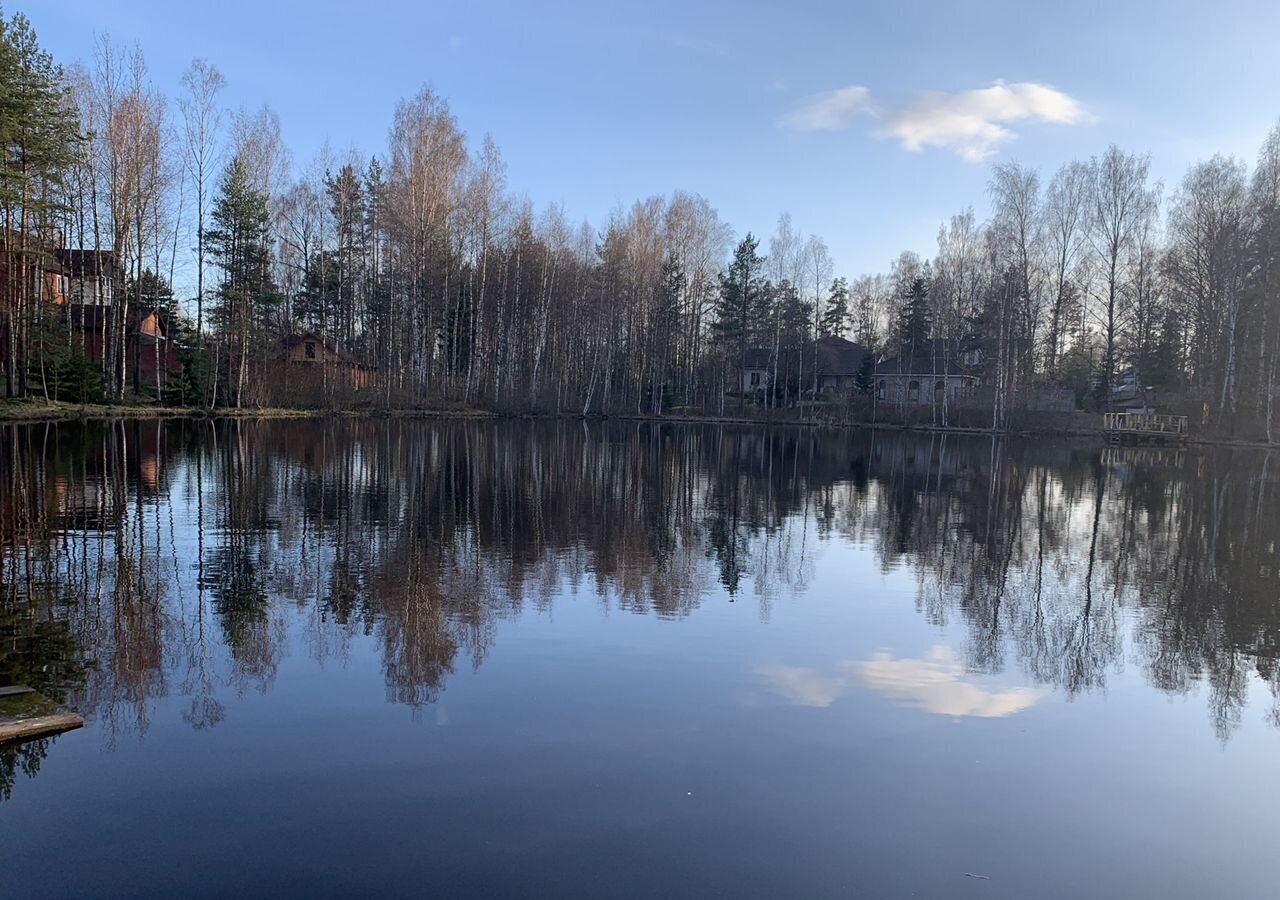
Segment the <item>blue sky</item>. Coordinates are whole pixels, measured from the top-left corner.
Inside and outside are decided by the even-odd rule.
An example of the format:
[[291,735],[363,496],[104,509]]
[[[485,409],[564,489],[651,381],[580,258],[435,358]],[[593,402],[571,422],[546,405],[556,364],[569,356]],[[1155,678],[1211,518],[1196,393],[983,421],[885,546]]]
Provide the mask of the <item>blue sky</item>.
[[1100,153],[1109,142],[1152,155],[1153,171],[1172,190],[1188,164],[1220,151],[1252,161],[1267,130],[1280,118],[1280,2],[1265,0],[1043,3],[1037,2],[729,3],[485,2],[257,2],[178,3],[155,0],[10,0],[5,12],[24,11],[59,61],[91,60],[96,32],[143,47],[156,86],[173,93],[192,56],[206,57],[223,69],[229,106],[270,104],[279,114],[296,165],[303,165],[325,144],[381,154],[395,101],[428,82],[447,99],[474,145],[489,131],[504,152],[511,186],[540,206],[561,201],[570,217],[601,224],[611,210],[645,196],[681,188],[704,194],[736,231],[769,235],[780,212],[790,211],[798,228],[825,237],[843,274],[883,270],[903,248],[931,254],[939,222],[970,203],[984,215],[990,162],[1017,158],[1049,175],[1064,160]]

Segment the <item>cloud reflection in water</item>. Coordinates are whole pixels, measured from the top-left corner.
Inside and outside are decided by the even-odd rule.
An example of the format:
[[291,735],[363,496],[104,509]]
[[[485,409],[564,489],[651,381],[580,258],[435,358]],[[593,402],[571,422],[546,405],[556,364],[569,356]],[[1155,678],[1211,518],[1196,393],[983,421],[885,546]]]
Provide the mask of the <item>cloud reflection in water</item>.
[[862,686],[900,703],[939,715],[990,718],[1011,715],[1033,706],[1047,691],[1029,687],[986,688],[976,683],[950,647],[936,644],[924,659],[894,658],[886,651],[877,652],[869,661],[848,660],[839,664],[834,673],[826,674],[812,668],[772,664],[760,666],[757,670],[775,694],[795,704],[819,708],[828,707],[855,686]]

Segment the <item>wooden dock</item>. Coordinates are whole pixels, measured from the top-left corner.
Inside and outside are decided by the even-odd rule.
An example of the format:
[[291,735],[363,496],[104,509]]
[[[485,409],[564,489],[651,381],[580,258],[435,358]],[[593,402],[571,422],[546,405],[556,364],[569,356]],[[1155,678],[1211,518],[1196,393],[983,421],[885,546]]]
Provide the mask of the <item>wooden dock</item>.
[[73,713],[59,713],[51,715],[4,721],[0,721],[0,745],[15,742],[23,742],[54,735],[82,727],[85,723],[80,716]]
[[54,735],[81,727],[85,724],[80,716],[71,712],[59,711],[57,706],[34,689],[25,685],[0,686],[0,730],[0,746],[17,742],[24,742]]
[[1104,431],[1112,443],[1184,443],[1188,437],[1188,425],[1186,416],[1131,412],[1104,413]]

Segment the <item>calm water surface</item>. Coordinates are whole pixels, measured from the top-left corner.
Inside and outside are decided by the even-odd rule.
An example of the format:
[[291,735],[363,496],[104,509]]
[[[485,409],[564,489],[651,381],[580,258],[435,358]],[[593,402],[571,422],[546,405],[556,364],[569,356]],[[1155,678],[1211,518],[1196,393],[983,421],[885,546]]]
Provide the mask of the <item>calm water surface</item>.
[[970,438],[617,425],[333,421],[47,425],[0,428],[0,684],[27,683],[87,718],[88,728],[0,753],[0,895],[16,897],[393,896],[486,897],[1274,897],[1280,868],[1279,460],[1261,452],[1130,451]]

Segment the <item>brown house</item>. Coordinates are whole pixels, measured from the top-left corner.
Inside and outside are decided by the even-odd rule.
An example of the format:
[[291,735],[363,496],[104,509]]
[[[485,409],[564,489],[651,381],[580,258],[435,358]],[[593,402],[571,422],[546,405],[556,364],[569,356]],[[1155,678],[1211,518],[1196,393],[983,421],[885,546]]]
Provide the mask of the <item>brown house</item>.
[[307,379],[322,384],[325,379],[338,379],[345,385],[358,390],[374,386],[378,383],[376,367],[366,365],[338,346],[334,341],[325,339],[312,332],[288,335],[281,341],[281,352],[276,361],[286,369],[286,377],[292,380]]
[[[110,347],[116,334],[114,297],[115,285],[121,274],[111,251],[51,249],[46,242],[35,242],[23,279],[31,288],[30,299],[37,303],[52,306],[66,324],[71,341],[82,348],[87,358],[96,363],[103,363],[104,347]],[[153,308],[131,305],[126,326],[126,365],[139,385],[155,385],[157,372],[173,373],[182,370],[175,343],[169,339],[169,323],[165,314]],[[10,321],[0,315],[0,362],[8,364]],[[12,275],[8,267],[14,257],[0,254],[0,283],[7,286]]]
[[[153,385],[158,371],[171,374],[180,372],[182,367],[176,342],[169,337],[170,324],[168,316],[156,309],[134,306],[129,311],[126,327],[127,346],[126,365],[132,373],[136,364],[138,379],[142,384]],[[115,307],[96,304],[70,303],[65,306],[68,323],[75,339],[79,340],[87,359],[99,364],[103,361],[104,345],[109,347],[115,334],[114,328]]]

